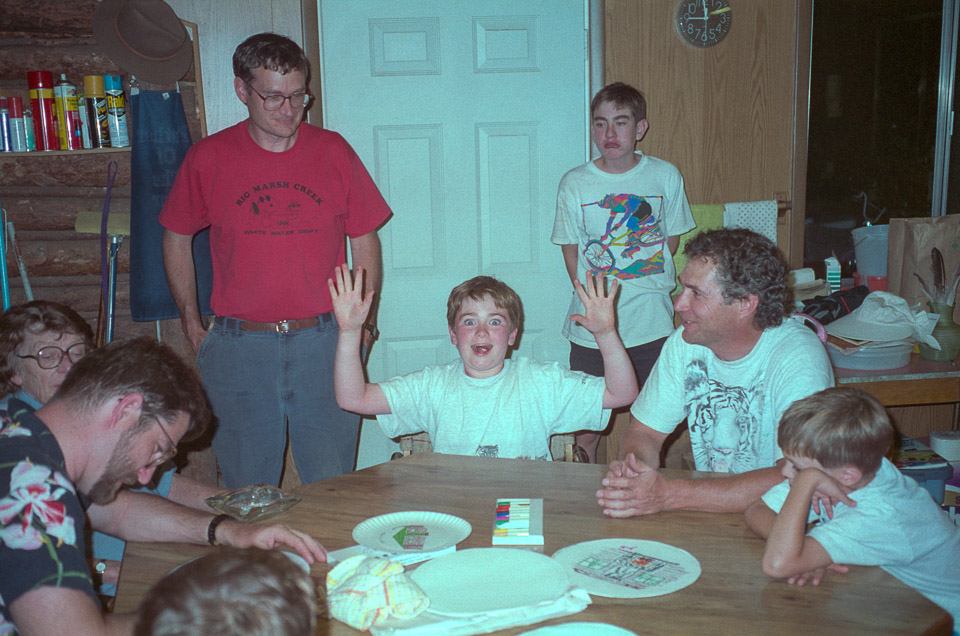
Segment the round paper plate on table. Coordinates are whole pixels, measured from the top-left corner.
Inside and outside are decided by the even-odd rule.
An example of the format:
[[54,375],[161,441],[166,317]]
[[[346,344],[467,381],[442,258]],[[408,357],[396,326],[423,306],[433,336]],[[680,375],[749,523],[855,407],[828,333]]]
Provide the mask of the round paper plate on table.
[[570,583],[564,567],[550,557],[530,551],[506,548],[478,548],[459,551],[441,556],[425,563],[411,573],[410,577],[422,590],[430,600],[430,612],[443,615],[459,616],[519,608],[559,599],[569,587]]
[[395,553],[428,552],[442,550],[455,545],[470,535],[472,528],[468,521],[452,515],[428,511],[405,511],[382,515],[365,520],[353,528],[352,537],[358,544],[376,551]]
[[638,598],[658,596],[677,591],[695,582],[701,573],[700,561],[684,550],[659,542],[634,539],[611,538],[584,542],[565,547],[554,553],[553,558],[565,567],[572,583],[593,595],[616,598]]

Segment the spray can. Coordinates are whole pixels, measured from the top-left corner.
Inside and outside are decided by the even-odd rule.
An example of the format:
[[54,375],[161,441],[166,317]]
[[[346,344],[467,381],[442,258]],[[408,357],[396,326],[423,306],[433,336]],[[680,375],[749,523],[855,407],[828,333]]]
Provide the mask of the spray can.
[[85,149],[90,149],[92,148],[86,104],[83,93],[78,91],[77,98],[77,102],[79,115],[82,146]]
[[29,93],[34,121],[34,126],[37,150],[47,151],[59,149],[52,75],[49,71],[36,71],[28,73],[28,79]]
[[107,117],[111,147],[126,147],[130,145],[128,131],[126,103],[120,75],[105,75],[104,80],[107,105]]
[[11,150],[15,152],[24,152],[27,150],[24,114],[21,97],[9,97],[7,100],[10,118]]
[[58,119],[60,123],[58,133],[60,149],[65,150],[75,150],[82,149],[82,143],[76,86],[68,81],[65,74],[62,74],[54,89],[54,95]]
[[86,127],[89,131],[90,139],[92,148],[102,148],[111,146],[107,111],[107,104],[105,90],[104,77],[99,75],[88,75],[83,77],[84,93],[84,100],[87,111]]
[[0,151],[5,152],[10,152],[12,149],[12,145],[10,133],[9,116],[9,112],[6,98],[0,97]]
[[26,141],[26,151],[36,151],[37,149],[36,145],[35,128],[31,108],[25,108],[23,114],[24,126],[24,130]]

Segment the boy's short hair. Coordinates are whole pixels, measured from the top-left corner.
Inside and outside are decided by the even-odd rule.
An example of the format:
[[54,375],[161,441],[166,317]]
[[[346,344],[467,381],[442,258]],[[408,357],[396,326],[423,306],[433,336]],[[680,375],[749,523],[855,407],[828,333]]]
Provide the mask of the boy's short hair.
[[787,409],[780,420],[778,442],[783,453],[816,460],[825,468],[838,468],[851,465],[856,467],[865,475],[872,475],[877,471],[893,440],[893,428],[885,408],[872,396],[859,389],[844,387],[831,387],[796,401]]
[[518,330],[522,330],[523,316],[522,301],[513,289],[501,281],[489,276],[477,276],[458,285],[451,291],[447,303],[447,318],[449,327],[454,328],[457,316],[467,299],[481,301],[488,295],[495,305],[506,313],[511,327]]
[[787,298],[786,278],[788,269],[781,251],[771,240],[751,230],[736,228],[721,228],[702,232],[685,243],[684,253],[689,259],[706,258],[715,265],[715,278],[721,287],[724,301],[728,303],[745,298],[751,294],[757,295],[758,302],[753,321],[755,327],[761,330],[780,325],[784,317]]
[[134,633],[138,636],[248,636],[301,636],[314,633],[316,622],[316,589],[311,577],[281,552],[256,549],[218,548],[216,552],[186,564],[169,574],[151,588],[141,603]]
[[595,94],[591,102],[590,113],[592,119],[597,108],[604,102],[610,102],[618,107],[630,110],[637,123],[646,118],[646,104],[645,99],[641,92],[632,86],[621,82],[616,82],[607,85]]

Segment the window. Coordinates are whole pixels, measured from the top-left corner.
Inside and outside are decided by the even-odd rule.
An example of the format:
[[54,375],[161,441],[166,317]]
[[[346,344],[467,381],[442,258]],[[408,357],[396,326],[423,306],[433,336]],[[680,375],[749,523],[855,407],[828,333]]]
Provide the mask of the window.
[[[892,217],[914,217],[960,211],[960,207],[950,205],[948,192],[956,197],[960,206],[960,182],[951,185],[949,174],[951,116],[956,48],[955,0],[815,0],[811,52],[805,260],[810,264],[820,263],[833,252],[841,259],[847,276],[854,269],[851,230],[867,221],[884,224]],[[953,171],[955,182],[960,176],[960,166]]]

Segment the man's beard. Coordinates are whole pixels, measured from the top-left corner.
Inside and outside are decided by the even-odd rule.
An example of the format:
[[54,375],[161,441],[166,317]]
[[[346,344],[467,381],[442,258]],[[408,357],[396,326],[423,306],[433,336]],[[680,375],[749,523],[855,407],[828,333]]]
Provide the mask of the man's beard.
[[139,434],[138,429],[125,431],[117,443],[102,475],[86,494],[93,503],[102,505],[107,504],[114,500],[117,492],[126,480],[131,479],[136,483],[137,477],[137,470],[129,456],[134,440]]

